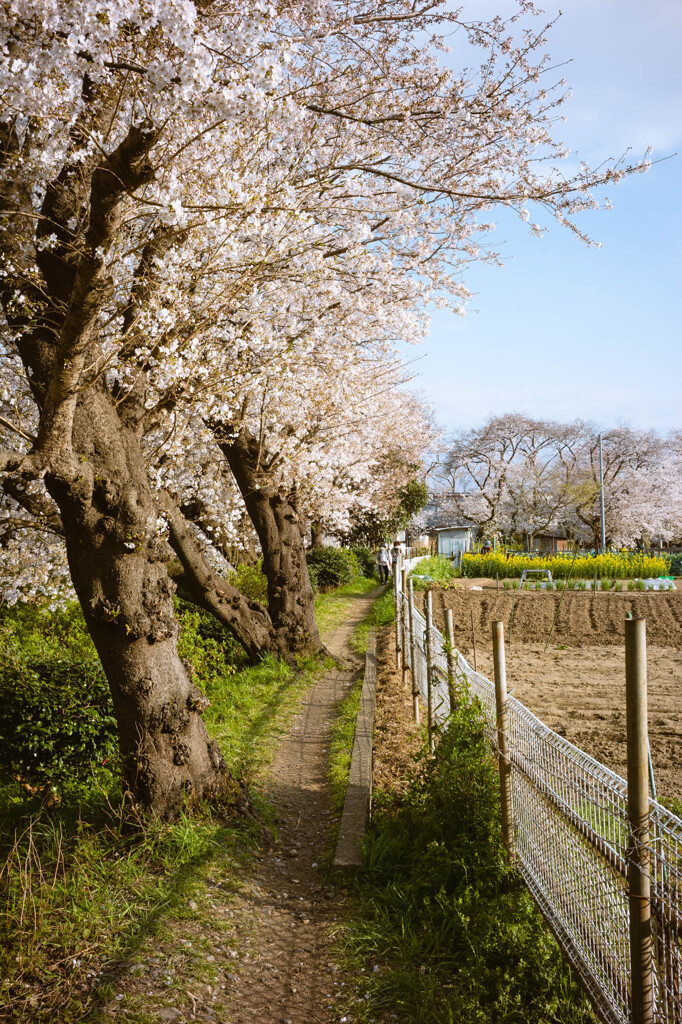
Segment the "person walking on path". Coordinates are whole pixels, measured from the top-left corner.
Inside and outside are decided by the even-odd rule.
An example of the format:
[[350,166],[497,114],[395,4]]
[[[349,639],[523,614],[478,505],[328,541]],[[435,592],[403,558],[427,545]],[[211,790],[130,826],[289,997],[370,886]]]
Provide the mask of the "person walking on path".
[[380,546],[376,558],[376,562],[379,578],[382,584],[387,583],[389,574],[392,564],[391,554],[385,543]]
[[401,566],[402,554],[402,550],[398,541],[396,539],[390,553],[391,555],[394,573],[398,573]]

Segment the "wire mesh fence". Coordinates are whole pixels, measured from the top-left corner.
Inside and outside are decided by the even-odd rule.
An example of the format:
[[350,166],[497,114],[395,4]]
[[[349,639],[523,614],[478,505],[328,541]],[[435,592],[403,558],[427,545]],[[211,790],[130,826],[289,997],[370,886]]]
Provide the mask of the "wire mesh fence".
[[[649,841],[644,858],[651,889],[646,950],[651,988],[644,1017],[633,1006],[633,981],[630,924],[631,907],[629,873],[635,853],[642,858],[641,837],[633,836],[628,817],[628,786],[622,778],[546,726],[517,699],[506,698],[507,744],[510,775],[513,856],[524,880],[563,949],[582,980],[601,1019],[609,1024],[627,1024],[639,1020],[665,1024],[682,1024],[682,821],[654,800],[649,803]],[[498,749],[498,715],[494,683],[474,669],[430,621],[428,602],[424,614],[415,606],[410,588],[407,592],[396,582],[397,621],[404,632],[401,649],[408,652],[414,692],[421,696],[434,735],[447,719],[453,702],[462,692],[479,702],[487,733],[494,750]]]

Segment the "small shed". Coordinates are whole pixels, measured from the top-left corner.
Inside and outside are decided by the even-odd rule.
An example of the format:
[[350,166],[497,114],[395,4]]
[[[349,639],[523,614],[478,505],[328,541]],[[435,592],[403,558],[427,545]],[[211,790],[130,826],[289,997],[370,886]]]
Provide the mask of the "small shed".
[[423,524],[420,530],[420,537],[412,537],[412,544],[418,544],[427,543],[433,553],[450,557],[460,552],[471,551],[479,529],[476,524],[456,515],[434,502],[429,502],[423,512]]
[[477,527],[473,525],[464,526],[460,525],[453,525],[434,530],[436,541],[436,553],[449,557],[460,552],[467,552],[471,550],[476,536]]
[[556,553],[568,550],[568,539],[563,531],[552,531],[546,530],[533,535],[532,550],[536,552],[545,553]]

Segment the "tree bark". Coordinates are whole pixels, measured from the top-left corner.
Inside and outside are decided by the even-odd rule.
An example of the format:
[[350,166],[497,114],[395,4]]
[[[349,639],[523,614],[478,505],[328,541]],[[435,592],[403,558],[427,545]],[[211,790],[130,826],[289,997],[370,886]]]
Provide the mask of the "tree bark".
[[[112,290],[104,259],[120,230],[125,206],[135,189],[151,179],[155,170],[147,159],[157,135],[149,126],[133,126],[111,154],[84,162],[67,160],[61,173],[47,189],[37,229],[55,231],[55,246],[34,248],[24,230],[30,219],[14,218],[14,210],[31,209],[30,197],[12,191],[12,175],[4,175],[0,209],[6,220],[0,250],[19,270],[0,279],[0,298],[8,324],[17,335],[17,345],[39,413],[39,431],[32,451],[24,455],[8,453],[2,464],[22,483],[40,476],[59,509],[72,580],[111,689],[119,733],[124,784],[136,803],[165,817],[174,817],[189,798],[193,801],[221,790],[237,794],[216,744],[209,737],[201,716],[209,702],[193,683],[177,652],[177,630],[172,601],[174,586],[166,571],[171,551],[157,529],[158,505],[149,482],[137,429],[123,419],[101,378],[97,384],[88,369],[97,353],[99,318]],[[21,142],[12,124],[0,126],[0,167],[18,157]],[[12,301],[18,286],[30,295],[30,317]],[[72,215],[87,225],[76,245],[67,224]],[[81,127],[73,126],[74,148],[79,148]],[[106,103],[99,112],[105,122]]]
[[308,574],[301,518],[293,491],[285,494],[269,482],[260,444],[243,423],[237,431],[216,428],[216,438],[234,476],[259,539],[263,555],[263,569],[268,585],[268,611],[273,625],[275,650],[282,655],[317,653],[323,650],[314,613],[314,595]]
[[171,496],[166,492],[162,497],[162,504],[169,522],[171,544],[182,565],[183,575],[176,580],[185,590],[192,601],[215,617],[237,640],[243,647],[252,663],[256,662],[266,653],[276,647],[275,631],[269,614],[258,602],[250,600],[211,569]]
[[172,604],[174,585],[166,572],[171,550],[157,531],[158,504],[150,487],[138,439],[122,424],[107,393],[94,388],[81,394],[74,418],[73,447],[83,470],[76,475],[54,466],[46,477],[46,486],[60,509],[72,580],[111,689],[119,733],[124,783],[135,802],[163,817],[175,817],[188,800],[192,802],[220,791],[234,789],[218,746],[211,740],[201,717],[210,702],[193,683],[177,651],[177,627]]

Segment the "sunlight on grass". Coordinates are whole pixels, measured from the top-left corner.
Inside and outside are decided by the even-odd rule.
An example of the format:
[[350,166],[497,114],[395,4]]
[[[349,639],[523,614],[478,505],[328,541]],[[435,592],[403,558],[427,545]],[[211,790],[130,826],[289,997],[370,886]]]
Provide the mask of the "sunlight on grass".
[[319,630],[322,637],[326,637],[342,624],[355,599],[366,595],[379,586],[378,580],[359,577],[349,583],[333,591],[320,594],[315,599],[315,611]]

